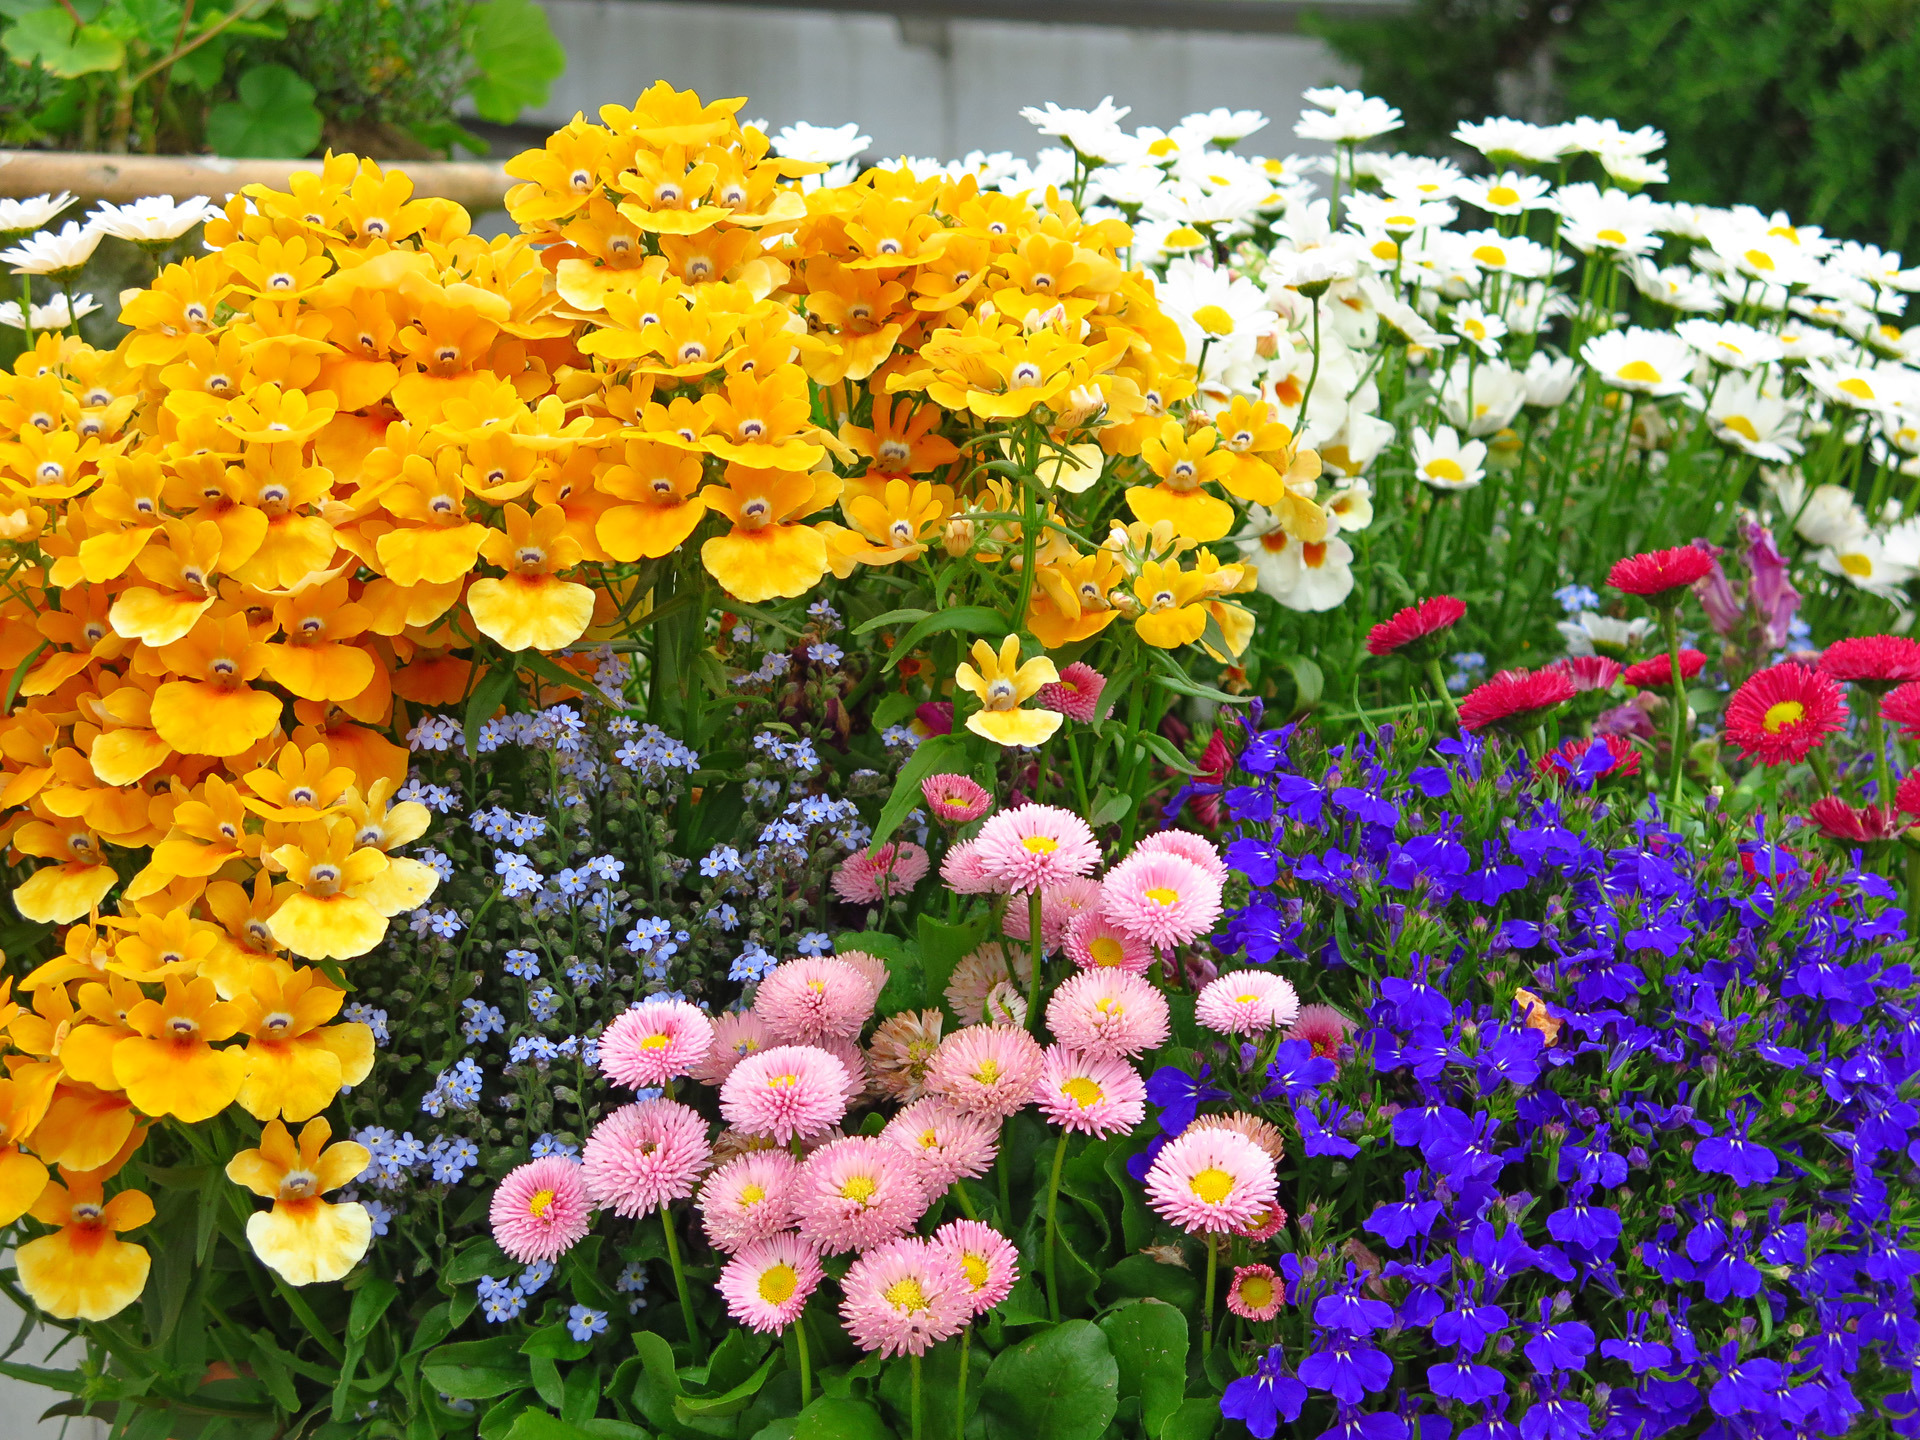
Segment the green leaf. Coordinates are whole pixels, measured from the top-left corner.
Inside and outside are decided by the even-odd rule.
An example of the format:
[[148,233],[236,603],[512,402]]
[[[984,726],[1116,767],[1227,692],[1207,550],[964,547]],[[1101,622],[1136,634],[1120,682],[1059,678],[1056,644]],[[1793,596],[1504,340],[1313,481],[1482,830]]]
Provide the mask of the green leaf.
[[1139,1396],[1143,1422],[1148,1435],[1156,1435],[1184,1398],[1189,1328],[1184,1312],[1157,1299],[1143,1299],[1119,1306],[1099,1320],[1120,1371],[1119,1397]]
[[901,608],[887,611],[866,621],[854,628],[852,633],[857,636],[862,636],[876,629],[895,624],[911,624],[926,618],[933,612],[918,608]]
[[721,1394],[699,1397],[683,1396],[676,1404],[676,1411],[684,1411],[689,1415],[732,1415],[745,1408],[747,1403],[762,1387],[779,1357],[778,1352],[770,1353],[752,1374]]
[[1000,612],[984,606],[961,606],[936,612],[917,622],[896,643],[884,668],[890,670],[915,650],[921,641],[934,634],[955,631],[996,638],[1007,634],[1012,627]]
[[117,69],[126,62],[124,43],[104,26],[91,24],[76,27],[66,9],[56,5],[33,11],[19,18],[0,40],[0,46],[15,61],[23,66],[37,64],[50,74],[65,79]]
[[530,0],[489,0],[468,11],[468,44],[478,72],[469,90],[478,117],[496,124],[512,124],[524,110],[545,104],[552,82],[566,70],[566,54],[553,35],[543,11]]
[[941,1008],[952,973],[961,959],[981,944],[985,937],[988,922],[985,916],[964,924],[952,924],[922,914],[917,923],[919,944],[923,1003],[930,1008]]
[[1116,792],[1104,784],[1097,792],[1092,810],[1087,818],[1090,826],[1096,829],[1123,819],[1132,807],[1132,797]]
[[480,731],[504,701],[514,682],[515,667],[513,657],[507,656],[495,662],[475,687],[468,701],[465,717],[464,736],[469,759],[476,758]]
[[580,1359],[591,1351],[591,1343],[574,1340],[563,1323],[556,1322],[534,1331],[519,1347],[521,1353],[530,1357],[571,1361]]
[[1185,1399],[1166,1420],[1157,1432],[1157,1440],[1209,1440],[1216,1430],[1220,1419],[1220,1403],[1216,1397]]
[[1204,773],[1184,757],[1167,738],[1156,731],[1146,731],[1139,734],[1136,738],[1151,754],[1176,771],[1190,775],[1197,775]]
[[64,1371],[0,1360],[0,1376],[77,1395],[86,1387],[88,1377],[79,1371]]
[[599,701],[602,697],[583,676],[567,670],[542,651],[530,649],[516,653],[521,668],[530,670],[550,684],[584,693],[589,700]]
[[1133,1254],[1121,1260],[1107,1270],[1102,1286],[1102,1295],[1115,1300],[1150,1297],[1164,1301],[1185,1313],[1199,1306],[1201,1282],[1188,1271],[1176,1266],[1161,1264],[1147,1255]]
[[1233,695],[1211,686],[1182,677],[1161,673],[1153,677],[1154,683],[1173,692],[1211,701],[1217,704],[1240,705],[1250,704],[1255,697],[1248,695]]
[[[922,1363],[922,1415],[924,1435],[942,1438],[963,1433],[964,1425],[956,1424],[955,1406],[959,1396],[959,1344],[941,1344],[927,1351]],[[901,1357],[887,1364],[878,1391],[899,1422],[911,1416],[911,1366],[907,1359]],[[983,1347],[977,1344],[969,1347],[969,1371],[965,1401],[967,1418],[977,1411],[980,1391],[990,1360]]]
[[1282,663],[1286,666],[1293,679],[1296,691],[1296,698],[1293,713],[1300,714],[1318,705],[1324,692],[1324,675],[1317,663],[1303,654],[1285,657]]
[[[592,1430],[580,1425],[569,1423],[542,1409],[528,1408],[519,1414],[505,1433],[505,1440],[587,1440],[610,1432]],[[640,1437],[646,1433],[634,1426],[624,1424],[620,1431],[611,1433]],[[621,1426],[621,1421],[606,1422]]]
[[399,1293],[398,1288],[390,1281],[380,1275],[372,1275],[354,1292],[348,1323],[348,1341],[354,1344],[363,1343]]
[[850,1398],[823,1396],[812,1402],[794,1421],[793,1440],[892,1440],[893,1433],[884,1423],[877,1409],[868,1403]]
[[260,64],[243,71],[236,86],[237,99],[214,107],[207,115],[206,136],[216,154],[229,157],[296,158],[309,154],[321,140],[322,116],[314,104],[316,89],[287,65]]
[[518,1354],[510,1337],[498,1336],[483,1340],[458,1342],[437,1348],[424,1357],[421,1368],[422,1379],[440,1392],[458,1399],[490,1399],[530,1385],[533,1380],[525,1357]]
[[456,1286],[474,1283],[487,1274],[502,1274],[518,1268],[490,1237],[482,1236],[478,1240],[457,1252],[450,1263],[440,1268],[439,1277],[442,1281]]
[[920,702],[913,695],[903,692],[892,692],[882,697],[873,705],[872,724],[875,731],[882,731],[906,721],[915,713]]
[[924,802],[920,783],[928,776],[945,771],[964,771],[967,747],[964,738],[955,734],[930,737],[920,743],[903,767],[875,825],[870,846],[876,848],[885,843],[904,821],[910,811]]
[[980,1410],[990,1440],[1096,1440],[1112,1420],[1118,1405],[1119,1367],[1102,1331],[1088,1321],[1069,1320],[1001,1352],[994,1360],[982,1389]]

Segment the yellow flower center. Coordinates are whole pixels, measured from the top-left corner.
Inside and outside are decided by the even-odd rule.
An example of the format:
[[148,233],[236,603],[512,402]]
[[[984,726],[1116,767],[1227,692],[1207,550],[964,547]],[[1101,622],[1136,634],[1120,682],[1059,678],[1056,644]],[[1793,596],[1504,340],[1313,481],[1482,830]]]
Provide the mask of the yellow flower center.
[[1165,886],[1149,888],[1144,894],[1150,901],[1163,908],[1171,907],[1179,902],[1181,896],[1175,889]]
[[739,1197],[740,1202],[744,1205],[752,1205],[762,1202],[766,1197],[766,1193],[762,1187],[750,1183],[742,1188]]
[[971,1287],[976,1290],[982,1288],[987,1282],[990,1276],[990,1269],[983,1256],[967,1251],[961,1258],[961,1265]]
[[1222,337],[1232,334],[1235,328],[1233,318],[1229,312],[1219,305],[1210,304],[1198,308],[1193,314],[1193,320],[1201,329],[1211,336]]
[[1491,204],[1505,206],[1517,205],[1521,198],[1519,192],[1512,187],[1501,185],[1496,185],[1489,188],[1487,192],[1487,199]]
[[1441,457],[1429,461],[1425,467],[1425,473],[1430,478],[1459,482],[1465,480],[1465,471],[1458,462],[1448,457]]
[[918,1142],[923,1150],[932,1150],[938,1148],[939,1142],[937,1131],[931,1127],[922,1132],[918,1138]]
[[844,1181],[841,1187],[842,1197],[863,1205],[875,1195],[877,1186],[873,1178],[866,1175],[855,1175]]
[[1096,965],[1103,967],[1118,966],[1124,959],[1124,948],[1118,940],[1108,936],[1095,938],[1088,946],[1089,953]]
[[666,1048],[670,1042],[669,1037],[663,1034],[656,1033],[644,1037],[641,1042],[641,1048],[647,1050],[661,1050]]
[[1163,242],[1163,248],[1171,250],[1196,248],[1206,243],[1205,238],[1197,228],[1187,225],[1181,225],[1170,231]]
[[1000,1077],[1000,1068],[996,1060],[990,1058],[983,1061],[980,1066],[973,1074],[973,1078],[980,1083],[990,1085],[996,1083]]
[[1626,235],[1619,229],[1605,228],[1596,231],[1596,239],[1607,244],[1618,246],[1626,244]]
[[1090,1078],[1083,1076],[1074,1076],[1065,1081],[1061,1086],[1062,1092],[1075,1102],[1079,1108],[1085,1110],[1104,1100],[1104,1093],[1100,1086]]
[[797,1272],[783,1261],[772,1266],[759,1277],[757,1289],[762,1299],[771,1304],[777,1305],[784,1304],[794,1293],[797,1288],[798,1279]]
[[1643,359],[1635,359],[1620,368],[1616,373],[1616,378],[1624,381],[1656,384],[1661,382],[1662,377],[1659,371],[1650,363]]
[[1189,1182],[1190,1192],[1209,1205],[1216,1205],[1222,1202],[1234,1189],[1234,1178],[1227,1172],[1215,1167],[1209,1167],[1194,1175]]
[[550,1189],[542,1189],[534,1194],[528,1203],[529,1213],[536,1218],[543,1218],[554,1202],[556,1196],[554,1191]]
[[1745,252],[1744,258],[1750,266],[1756,270],[1765,271],[1771,271],[1775,269],[1776,265],[1771,255],[1760,249],[1751,249]]
[[1787,727],[1801,722],[1805,714],[1804,706],[1798,700],[1786,700],[1775,704],[1768,709],[1763,718],[1763,728],[1770,734],[1777,734]]
[[785,1089],[795,1087],[798,1083],[798,1077],[794,1074],[786,1074],[768,1078],[767,1087],[771,1089]]
[[898,1311],[917,1312],[929,1308],[929,1301],[917,1278],[905,1277],[888,1286],[882,1293],[888,1304]]
[[1058,841],[1052,837],[1043,835],[1030,835],[1023,838],[1021,843],[1028,852],[1038,855],[1050,855],[1058,850]]
[[1861,378],[1851,376],[1838,381],[1835,388],[1858,399],[1871,402],[1876,398],[1871,385]]
[[1751,442],[1758,443],[1760,438],[1757,429],[1750,420],[1743,416],[1733,415],[1722,417],[1720,423],[1722,428],[1732,431]]
[[1248,1308],[1257,1310],[1267,1308],[1273,1301],[1273,1283],[1264,1276],[1251,1276],[1242,1280],[1239,1291],[1242,1302]]
[[1873,564],[1869,557],[1859,552],[1850,552],[1839,555],[1839,561],[1843,570],[1847,573],[1858,578],[1869,578],[1873,573]]

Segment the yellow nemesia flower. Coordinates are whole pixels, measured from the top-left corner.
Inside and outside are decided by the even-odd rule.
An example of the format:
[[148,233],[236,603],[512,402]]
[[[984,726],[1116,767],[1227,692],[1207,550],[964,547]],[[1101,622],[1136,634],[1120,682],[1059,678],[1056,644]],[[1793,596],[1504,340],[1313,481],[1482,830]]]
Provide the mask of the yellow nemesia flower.
[[971,651],[973,664],[962,662],[955,673],[956,683],[979,698],[982,708],[966,718],[968,729],[1003,746],[1037,746],[1051,737],[1059,728],[1064,717],[1058,712],[1020,709],[1044,684],[1058,682],[1059,675],[1052,661],[1043,656],[1020,664],[1018,636],[1008,635],[997,654],[985,640],[975,640]]
[[229,1162],[226,1173],[232,1181],[275,1203],[270,1211],[254,1213],[247,1222],[247,1236],[256,1254],[292,1285],[341,1280],[364,1255],[372,1238],[371,1216],[359,1202],[329,1203],[320,1197],[352,1181],[367,1168],[372,1156],[365,1147],[351,1140],[328,1146],[332,1128],[323,1117],[307,1122],[296,1143],[284,1123],[276,1118],[265,1125],[259,1148],[240,1152]]

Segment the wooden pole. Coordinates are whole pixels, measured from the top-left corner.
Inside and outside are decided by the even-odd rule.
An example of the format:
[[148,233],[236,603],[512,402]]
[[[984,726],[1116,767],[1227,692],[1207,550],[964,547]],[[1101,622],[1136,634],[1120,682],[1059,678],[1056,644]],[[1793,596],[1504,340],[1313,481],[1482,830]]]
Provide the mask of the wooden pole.
[[[84,201],[127,202],[151,195],[206,196],[221,201],[246,185],[262,183],[284,190],[291,175],[301,171],[319,172],[320,160],[227,159],[209,156],[149,156],[30,150],[0,150],[0,197],[15,198],[70,191]],[[499,163],[461,161],[383,161],[383,167],[402,170],[413,180],[415,197],[450,199],[475,213],[503,209],[505,193],[513,184]]]

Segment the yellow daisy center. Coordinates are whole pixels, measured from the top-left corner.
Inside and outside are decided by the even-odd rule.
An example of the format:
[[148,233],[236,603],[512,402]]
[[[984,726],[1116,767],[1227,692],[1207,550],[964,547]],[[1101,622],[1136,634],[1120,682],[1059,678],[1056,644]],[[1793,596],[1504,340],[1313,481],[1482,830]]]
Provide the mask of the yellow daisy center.
[[961,1257],[961,1265],[971,1287],[976,1290],[982,1288],[990,1277],[990,1269],[984,1257],[968,1251]]
[[1210,1206],[1220,1204],[1234,1189],[1234,1179],[1229,1173],[1216,1167],[1210,1166],[1194,1175],[1189,1182],[1190,1192]]
[[1218,305],[1209,304],[1198,308],[1193,314],[1194,322],[1210,336],[1221,337],[1232,334],[1235,328],[1232,316],[1225,308]]
[[1758,443],[1760,438],[1757,429],[1747,417],[1736,415],[1724,416],[1720,421],[1722,428],[1732,431],[1753,443]]
[[641,1042],[641,1049],[655,1051],[667,1048],[670,1042],[669,1037],[664,1034],[656,1033],[644,1037]]
[[740,1203],[744,1205],[751,1205],[758,1204],[766,1198],[766,1193],[762,1187],[750,1183],[742,1188],[739,1197]]
[[536,1218],[543,1218],[557,1197],[552,1189],[542,1189],[534,1194],[528,1203],[529,1212]]
[[1465,479],[1465,471],[1456,460],[1446,457],[1441,457],[1429,461],[1425,467],[1425,472],[1429,478],[1458,482]]
[[1030,835],[1023,838],[1021,843],[1028,852],[1038,855],[1050,855],[1058,850],[1058,841],[1051,836],[1041,835]]
[[1849,574],[1859,578],[1870,578],[1873,573],[1873,565],[1870,557],[1858,552],[1850,552],[1839,555],[1839,561],[1843,570]]
[[974,1079],[983,1084],[995,1084],[1000,1077],[1000,1068],[996,1060],[989,1058],[982,1062],[973,1074]]
[[1496,185],[1489,188],[1487,192],[1487,200],[1494,205],[1509,206],[1518,204],[1521,198],[1519,192],[1512,187],[1501,185]]
[[886,1302],[896,1310],[915,1312],[929,1308],[929,1302],[917,1278],[909,1276],[896,1281],[882,1292]]
[[1088,952],[1097,966],[1110,967],[1120,965],[1124,958],[1124,948],[1118,940],[1108,936],[1095,938],[1088,946]]
[[873,1177],[865,1175],[856,1175],[845,1180],[841,1187],[841,1193],[844,1198],[863,1204],[872,1198],[878,1189]]
[[1636,359],[1621,367],[1616,373],[1616,378],[1625,381],[1656,384],[1661,382],[1662,378],[1659,371],[1650,363],[1643,359]]
[[1239,1287],[1240,1298],[1247,1308],[1256,1310],[1263,1309],[1270,1305],[1273,1299],[1273,1286],[1271,1281],[1263,1276],[1250,1276],[1242,1280]]
[[778,1305],[783,1304],[796,1292],[798,1281],[797,1272],[783,1261],[771,1267],[760,1276],[757,1288],[762,1299],[771,1304]]
[[1166,908],[1178,903],[1180,897],[1178,891],[1168,886],[1159,886],[1148,889],[1145,893],[1147,898],[1157,905]]
[[1065,1081],[1061,1086],[1061,1091],[1070,1098],[1083,1110],[1091,1107],[1104,1099],[1104,1092],[1096,1082],[1085,1076],[1074,1076]]
[[1871,385],[1860,377],[1847,377],[1837,382],[1836,389],[1863,401],[1873,401],[1876,397]]
[[1804,706],[1798,700],[1787,700],[1775,704],[1768,709],[1763,718],[1763,728],[1770,734],[1777,734],[1787,727],[1801,722],[1805,714]]
[[1611,245],[1624,245],[1627,238],[1623,232],[1617,229],[1609,228],[1604,228],[1596,231],[1596,239]]

